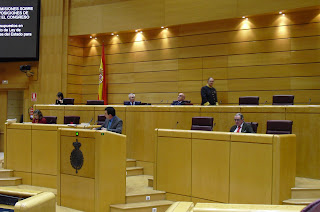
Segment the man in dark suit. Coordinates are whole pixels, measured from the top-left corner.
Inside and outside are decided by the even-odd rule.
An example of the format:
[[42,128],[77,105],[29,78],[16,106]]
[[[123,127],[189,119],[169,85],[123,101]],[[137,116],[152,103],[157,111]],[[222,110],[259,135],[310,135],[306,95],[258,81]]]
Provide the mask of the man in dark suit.
[[115,109],[112,107],[106,107],[105,110],[105,115],[106,119],[104,123],[101,127],[95,129],[98,130],[107,130],[113,132],[120,133],[120,134],[122,133],[122,129],[123,121],[118,117],[116,115]]
[[185,95],[183,93],[179,93],[178,97],[176,101],[172,101],[174,102],[170,105],[185,105],[186,102],[184,101],[185,99]]
[[231,127],[230,132],[241,133],[254,133],[253,128],[252,130],[251,124],[248,124],[244,122],[244,118],[242,114],[241,113],[237,113],[234,117],[235,123],[235,125]]
[[129,101],[125,101],[124,104],[125,105],[141,105],[141,101],[135,101],[135,94],[131,93],[127,96],[129,97]]

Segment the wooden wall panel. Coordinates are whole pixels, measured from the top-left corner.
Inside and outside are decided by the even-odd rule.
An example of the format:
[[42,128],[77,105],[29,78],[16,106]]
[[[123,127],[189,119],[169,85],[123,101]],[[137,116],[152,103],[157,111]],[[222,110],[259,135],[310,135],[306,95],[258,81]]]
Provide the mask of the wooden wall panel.
[[[190,0],[155,0],[151,3],[147,0],[115,1],[110,1],[94,0],[89,2],[81,0],[70,0],[70,35],[79,35],[103,33],[109,32],[151,28],[156,27],[177,25],[212,21],[213,20],[224,20],[232,18],[238,18],[244,15],[247,16],[270,13],[274,14],[281,10],[289,10],[299,8],[315,6],[319,6],[318,0],[310,0],[306,1],[298,0],[291,1],[289,0],[268,2],[270,1],[264,0],[258,4],[252,0],[209,1],[205,0],[194,1]],[[204,32],[217,30],[213,26],[218,26],[205,24],[206,26],[198,28]],[[260,25],[278,24],[276,16],[269,21],[264,19]],[[300,16],[300,22],[306,21],[307,16]],[[223,29],[230,29],[230,25],[223,25]],[[233,27],[238,27],[231,22],[228,22]],[[186,28],[185,33],[190,32]]]
[[259,1],[259,5],[253,0],[241,0],[239,1],[238,2],[238,7],[240,15],[246,15],[251,12],[254,11],[253,15],[254,14],[256,14],[265,13],[271,10],[275,11],[282,10],[284,8],[288,9],[292,9],[302,7],[306,7],[320,4],[316,1],[318,0],[303,1],[299,0],[282,0],[278,2],[276,1],[269,2],[271,1],[265,0]]
[[[93,39],[73,36],[69,43],[68,90],[72,94],[81,95],[80,102],[85,103],[86,101],[84,94],[93,96],[95,91],[97,93],[95,80],[98,74],[101,57],[102,42],[105,43],[106,68],[108,73],[109,104],[122,104],[127,98],[128,93],[135,92],[140,101],[155,104],[168,104],[175,100],[179,92],[183,92],[192,103],[197,104],[201,103],[200,88],[205,85],[208,77],[214,77],[215,81],[214,86],[218,92],[218,101],[223,104],[238,104],[239,96],[259,95],[261,104],[272,104],[272,95],[281,94],[291,94],[296,95],[295,102],[299,104],[316,104],[320,101],[317,95],[320,90],[319,85],[320,51],[319,46],[320,32],[320,17],[318,8],[289,12],[285,16],[272,14],[248,17],[250,19],[233,19],[213,21],[194,24],[180,25],[166,29],[160,29],[144,30],[142,34],[128,31],[115,36],[106,35]],[[208,3],[208,8],[213,5],[207,2],[206,4],[195,6],[195,13]],[[166,4],[178,5],[182,3],[177,0]],[[81,55],[81,47],[84,53],[82,58],[74,55]],[[171,11],[179,11],[181,8],[172,8]],[[86,6],[78,6],[74,8],[80,9]],[[176,17],[171,17],[173,21],[180,18]],[[221,3],[220,6],[228,3]]]

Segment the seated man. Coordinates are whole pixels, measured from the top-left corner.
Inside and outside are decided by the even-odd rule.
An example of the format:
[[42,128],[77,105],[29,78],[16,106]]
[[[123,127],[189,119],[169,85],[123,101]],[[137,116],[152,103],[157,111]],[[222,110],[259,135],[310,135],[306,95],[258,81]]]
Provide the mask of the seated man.
[[242,114],[241,113],[237,113],[234,117],[235,123],[235,125],[231,127],[230,132],[243,133],[254,133],[253,128],[252,130],[251,124],[248,124],[244,122],[244,118]]
[[113,132],[120,133],[120,134],[122,133],[122,129],[123,121],[118,117],[116,115],[115,109],[112,107],[106,107],[105,110],[105,115],[106,119],[104,123],[101,127],[95,129],[98,130],[107,130]]
[[174,102],[170,105],[185,105],[186,102],[184,101],[185,99],[185,95],[183,93],[179,93],[178,97],[176,101],[172,101]]
[[125,101],[124,104],[125,105],[141,105],[141,102],[137,101],[135,101],[135,94],[131,93],[127,96],[129,97],[129,101]]

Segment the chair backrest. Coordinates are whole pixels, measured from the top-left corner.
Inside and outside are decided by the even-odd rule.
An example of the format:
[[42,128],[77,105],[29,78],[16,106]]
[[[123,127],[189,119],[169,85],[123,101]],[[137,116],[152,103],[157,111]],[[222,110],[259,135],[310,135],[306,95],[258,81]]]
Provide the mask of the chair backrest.
[[105,115],[98,115],[98,120],[97,124],[100,125],[104,124],[106,118]]
[[256,122],[245,122],[251,124],[251,126],[254,132],[257,133],[258,123]]
[[47,124],[56,124],[57,122],[57,116],[43,116],[46,120]]
[[64,116],[64,124],[79,124],[80,122],[80,116]]
[[63,101],[64,104],[67,105],[74,105],[74,98],[64,98]]
[[191,130],[195,130],[212,131],[213,129],[213,122],[214,118],[212,117],[193,117],[192,119],[192,123]]
[[104,100],[87,100],[87,105],[104,105]]
[[292,129],[293,121],[289,120],[268,120],[267,123],[267,129],[266,134],[292,134]]
[[302,212],[316,212],[320,211],[320,200],[317,200],[311,203],[307,206],[300,211]]
[[239,105],[259,105],[259,96],[242,96],[244,97],[239,97]]
[[273,98],[273,105],[294,105],[294,95],[274,95]]

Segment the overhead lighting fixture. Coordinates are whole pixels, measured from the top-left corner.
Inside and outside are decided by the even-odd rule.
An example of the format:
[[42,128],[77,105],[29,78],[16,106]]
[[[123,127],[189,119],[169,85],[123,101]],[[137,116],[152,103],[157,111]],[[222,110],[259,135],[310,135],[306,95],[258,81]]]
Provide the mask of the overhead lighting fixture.
[[114,35],[114,33],[111,33],[111,35]]
[[118,34],[115,36],[120,36]]
[[241,17],[244,19],[247,17],[243,16]]
[[168,30],[168,28],[165,29]]
[[135,30],[135,32],[138,32],[138,30]]
[[162,30],[164,27],[165,26],[161,26]]
[[141,34],[144,32],[140,31]]
[[89,37],[92,38],[92,36]]
[[284,12],[282,15],[283,16],[285,16]]
[[280,11],[279,14],[282,14],[282,11]]
[[97,39],[97,37],[94,38]]

